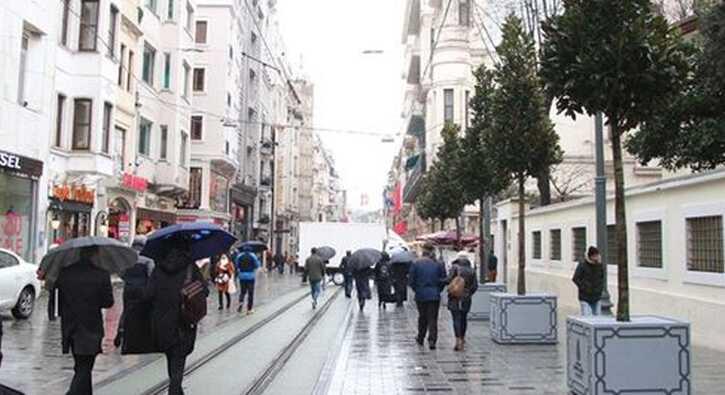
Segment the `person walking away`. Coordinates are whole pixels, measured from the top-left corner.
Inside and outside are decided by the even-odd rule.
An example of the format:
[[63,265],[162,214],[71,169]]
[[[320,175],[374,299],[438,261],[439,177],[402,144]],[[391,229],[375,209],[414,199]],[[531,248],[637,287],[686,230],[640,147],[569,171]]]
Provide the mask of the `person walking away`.
[[411,266],[409,273],[409,280],[410,286],[415,294],[415,299],[419,315],[418,320],[418,333],[416,339],[417,345],[423,346],[425,338],[427,332],[429,347],[431,350],[435,350],[437,341],[437,324],[440,305],[440,294],[445,285],[446,277],[446,270],[444,264],[434,259],[434,247],[427,243],[424,247],[423,258],[416,260]]
[[275,267],[278,272],[280,275],[284,274],[285,259],[283,254],[281,252],[277,252],[274,257],[274,261]]
[[224,298],[226,301],[226,309],[229,309],[231,304],[231,294],[235,291],[234,282],[234,277],[235,271],[233,265],[226,254],[222,254],[216,267],[215,274],[215,279],[214,281],[217,289],[218,297],[218,310],[223,310],[224,302]]
[[146,236],[141,235],[134,237],[131,247],[139,253],[136,264],[124,272],[121,277],[124,283],[123,297],[123,311],[119,320],[117,333],[114,342],[115,347],[120,347],[123,340],[126,325],[133,324],[133,322],[126,322],[128,316],[127,312],[139,303],[138,296],[146,289],[147,285],[155,266],[154,261],[150,258],[140,255],[141,250],[143,249],[146,243]]
[[396,262],[391,265],[391,273],[394,292],[394,298],[397,307],[402,307],[404,302],[407,300],[408,275],[411,263],[409,262]]
[[353,277],[355,281],[355,284],[359,307],[360,312],[364,311],[365,302],[372,298],[369,281],[372,274],[372,269],[369,267],[357,267],[357,266],[353,268]]
[[304,269],[310,285],[313,310],[317,307],[318,298],[321,292],[321,284],[324,278],[324,272],[325,268],[323,260],[317,255],[317,248],[311,248],[311,255],[306,260]]
[[578,264],[572,280],[578,288],[578,296],[581,308],[582,316],[601,315],[601,298],[604,287],[604,277],[606,269],[601,262],[601,257],[598,249],[591,245],[588,249],[585,259]]
[[380,260],[374,268],[376,289],[378,293],[378,307],[385,309],[386,307],[386,303],[392,301],[392,288],[390,256],[384,251]]
[[346,255],[342,258],[340,266],[340,271],[342,272],[344,280],[344,286],[345,294],[346,298],[351,298],[352,289],[353,281],[352,270],[352,266],[350,260],[351,255],[351,251],[346,251]]
[[241,312],[243,308],[245,296],[247,300],[247,313],[248,315],[253,313],[253,307],[255,286],[256,272],[261,266],[261,263],[259,259],[252,251],[249,247],[244,247],[241,253],[237,256],[236,267],[240,285],[239,290],[239,305],[236,312]]
[[59,298],[62,338],[62,353],[72,352],[74,363],[74,374],[67,395],[92,395],[92,372],[97,355],[102,352],[101,343],[104,336],[104,327],[101,309],[113,307],[114,301],[112,287],[109,273],[93,265],[92,260],[97,258],[98,251],[97,247],[86,247],[81,249],[79,262],[62,269],[54,285],[59,290]]
[[197,332],[197,325],[186,322],[182,315],[182,288],[191,281],[199,281],[203,284],[205,297],[209,295],[209,290],[201,272],[191,257],[190,242],[187,238],[180,236],[168,240],[171,245],[167,253],[158,261],[149,281],[143,298],[151,303],[151,335],[160,352],[164,353],[166,357],[169,380],[168,395],[183,395],[182,383],[186,359],[193,351],[195,344]]
[[495,283],[497,278],[498,259],[494,253],[493,249],[491,249],[488,258],[488,267],[487,265],[488,273],[488,282]]
[[465,338],[468,320],[468,315],[471,308],[472,300],[472,295],[478,290],[478,283],[473,265],[469,259],[469,255],[465,253],[459,253],[458,257],[453,261],[451,269],[447,278],[448,288],[448,308],[451,313],[456,341],[454,351],[463,351],[465,344]]

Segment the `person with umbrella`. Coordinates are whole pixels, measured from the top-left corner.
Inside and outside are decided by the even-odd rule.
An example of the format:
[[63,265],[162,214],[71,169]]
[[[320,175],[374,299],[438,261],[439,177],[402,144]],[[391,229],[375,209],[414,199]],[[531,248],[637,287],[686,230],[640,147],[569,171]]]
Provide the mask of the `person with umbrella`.
[[[139,323],[138,317],[134,317],[129,320],[129,310],[133,316],[137,310],[139,301],[133,297],[139,295],[147,286],[155,265],[153,260],[143,255],[139,255],[135,265],[126,270],[121,277],[124,283],[123,298],[123,311],[119,320],[117,333],[113,343],[117,347],[121,346],[127,325],[133,326]],[[133,239],[132,248],[140,253],[146,244],[146,237],[142,235],[138,235]],[[130,328],[131,332],[137,329],[142,330],[144,328]]]
[[415,294],[415,299],[419,314],[418,321],[418,333],[416,339],[418,345],[423,346],[426,334],[428,334],[429,349],[436,350],[438,317],[440,306],[441,293],[446,283],[446,270],[444,264],[434,259],[434,247],[428,243],[423,247],[424,251],[423,258],[416,260],[411,266],[409,274],[409,284]]
[[254,246],[243,244],[241,248],[241,252],[237,257],[235,263],[240,286],[239,293],[239,305],[236,312],[241,312],[243,308],[245,296],[247,299],[247,315],[253,314],[254,293],[255,289],[256,272],[261,266],[260,260],[253,251]]
[[104,336],[104,327],[101,309],[113,307],[114,301],[113,294],[109,272],[97,267],[93,262],[99,260],[99,246],[87,246],[81,248],[79,252],[79,258],[75,263],[61,269],[57,278],[53,283],[59,294],[59,298],[62,339],[62,350],[64,354],[71,352],[74,360],[74,375],[67,393],[69,395],[83,395],[92,394],[92,371],[97,355],[102,352],[101,343]]
[[402,307],[404,302],[407,300],[408,274],[409,270],[412,263],[416,258],[414,254],[406,250],[402,250],[392,254],[390,261],[395,303],[397,307]]
[[355,283],[357,294],[360,312],[364,311],[365,301],[372,298],[369,281],[373,271],[371,268],[373,266],[382,259],[382,255],[380,251],[370,248],[364,248],[366,249],[361,249],[352,254],[350,259],[352,263],[352,272]]
[[352,253],[348,250],[342,260],[339,268],[343,275],[344,279],[344,285],[345,295],[347,298],[351,298],[352,288],[353,283],[352,268],[352,263],[350,260]]
[[318,248],[312,248],[310,257],[307,258],[305,264],[305,272],[309,281],[311,291],[312,305],[314,310],[317,306],[317,301],[321,291],[321,284],[324,277],[325,265],[323,259],[318,254]]
[[392,301],[392,279],[390,257],[387,252],[383,252],[381,258],[374,267],[375,279],[375,283],[378,294],[378,307],[386,308],[386,303]]
[[448,300],[447,307],[451,313],[456,341],[454,351],[463,351],[465,344],[465,337],[467,329],[468,316],[472,303],[472,295],[478,290],[478,283],[475,270],[470,260],[470,255],[464,251],[460,251],[453,263],[450,272],[447,278],[448,288]]

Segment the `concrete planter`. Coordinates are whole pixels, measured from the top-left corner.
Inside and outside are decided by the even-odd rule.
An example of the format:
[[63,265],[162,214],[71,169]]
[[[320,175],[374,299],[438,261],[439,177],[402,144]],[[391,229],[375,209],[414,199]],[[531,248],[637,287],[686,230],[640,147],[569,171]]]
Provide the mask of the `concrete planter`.
[[568,317],[567,322],[567,380],[569,389],[576,395],[668,394],[687,395],[691,394],[691,368],[690,323],[663,317],[651,316],[632,316],[630,322],[617,322],[614,317]]
[[483,284],[479,284],[479,288],[472,298],[472,303],[469,318],[471,320],[490,320],[490,294],[494,292],[503,293],[507,291],[506,285],[501,283],[485,283]]
[[527,294],[522,296],[508,293],[490,293],[491,316],[490,321],[490,330],[492,341],[501,344],[554,344],[558,342],[557,327],[557,296],[552,294]]

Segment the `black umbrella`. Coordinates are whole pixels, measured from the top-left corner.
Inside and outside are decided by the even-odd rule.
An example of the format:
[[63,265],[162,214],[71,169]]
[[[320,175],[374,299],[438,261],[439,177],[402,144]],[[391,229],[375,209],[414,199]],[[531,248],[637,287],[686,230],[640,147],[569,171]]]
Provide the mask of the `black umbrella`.
[[416,258],[416,257],[412,252],[406,251],[399,251],[401,252],[394,253],[390,259],[390,263],[394,264],[399,263],[409,263],[413,262]]
[[49,251],[43,258],[40,265],[40,269],[44,274],[44,278],[46,282],[51,283],[55,282],[63,268],[74,264],[80,261],[82,248],[93,247],[97,248],[97,253],[91,259],[92,264],[111,273],[116,273],[121,274],[127,269],[131,267],[137,262],[138,256],[137,252],[128,246],[117,240],[104,237],[98,237],[91,236],[72,239]]
[[325,246],[317,248],[317,254],[323,261],[327,261],[336,255],[336,250],[333,248],[328,246]]
[[257,241],[246,241],[248,242],[244,242],[239,246],[239,250],[244,251],[249,251],[257,253],[259,253],[268,249],[268,247],[265,242]]
[[237,239],[231,234],[215,224],[203,222],[196,222],[192,223],[185,223],[169,226],[158,230],[154,232],[149,236],[141,254],[156,260],[160,259],[166,254],[170,244],[169,241],[177,237],[186,237],[189,241],[191,249],[191,259],[197,260],[208,258],[227,251]]
[[366,248],[355,251],[351,256],[350,261],[352,262],[352,266],[353,270],[361,270],[369,268],[373,266],[379,262],[382,257],[382,253],[378,250],[370,248]]

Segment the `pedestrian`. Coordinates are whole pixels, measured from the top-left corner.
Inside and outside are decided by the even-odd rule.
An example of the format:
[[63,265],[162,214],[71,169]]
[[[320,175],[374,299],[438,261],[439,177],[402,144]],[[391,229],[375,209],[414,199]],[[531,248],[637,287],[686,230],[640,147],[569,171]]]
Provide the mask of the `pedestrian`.
[[435,350],[437,341],[437,324],[440,305],[440,294],[445,285],[446,279],[446,270],[444,264],[435,259],[434,247],[430,244],[423,245],[423,258],[416,260],[411,266],[409,274],[409,283],[415,294],[415,299],[419,315],[418,320],[418,333],[416,339],[418,345],[423,346],[426,334],[427,332],[429,347],[431,350]]
[[605,270],[604,266],[601,262],[601,257],[598,249],[594,246],[590,246],[584,259],[577,266],[572,280],[576,285],[578,289],[578,296],[581,308],[581,312],[582,316],[596,316],[601,315],[601,298],[604,288],[604,282]]
[[[57,288],[53,287],[48,290],[48,296],[47,309],[48,321],[55,321],[57,317],[58,309],[58,292]],[[55,242],[49,246],[48,251],[49,251],[61,245]]]
[[101,343],[104,336],[104,327],[101,309],[113,307],[114,301],[112,287],[109,273],[93,265],[92,260],[97,259],[98,247],[85,247],[80,250],[80,260],[76,263],[62,269],[54,285],[59,291],[59,299],[62,337],[62,352],[66,354],[71,351],[74,361],[74,374],[67,395],[92,395],[92,372],[97,355],[102,352]]
[[344,286],[345,294],[346,298],[351,298],[352,288],[353,283],[352,268],[352,264],[350,261],[351,251],[347,250],[345,255],[342,259],[339,269],[343,275],[344,281]]
[[235,292],[236,288],[234,284],[234,277],[235,273],[234,266],[226,254],[222,254],[216,267],[215,274],[215,279],[214,281],[217,289],[218,297],[218,310],[223,310],[224,306],[224,298],[226,301],[226,309],[229,309],[231,304],[231,294]]
[[397,307],[402,307],[407,298],[408,276],[411,263],[410,261],[405,262],[393,261],[391,267],[391,271],[394,294],[394,299]]
[[353,271],[353,277],[355,281],[355,284],[359,307],[360,312],[364,311],[365,302],[372,298],[370,287],[370,278],[372,274],[372,268],[365,266],[354,266]]
[[289,270],[289,274],[291,275],[294,274],[295,268],[295,258],[291,255],[286,255],[285,259]]
[[282,251],[278,251],[273,258],[275,267],[280,275],[284,274],[284,270],[285,260],[284,255],[280,252]]
[[190,240],[183,236],[177,236],[168,240],[170,245],[168,250],[157,262],[144,295],[144,299],[151,303],[150,319],[151,323],[151,336],[159,351],[165,354],[169,379],[168,395],[183,395],[182,383],[186,359],[193,351],[195,344],[197,332],[197,325],[189,323],[182,318],[182,288],[191,281],[200,281],[203,285],[204,295],[208,296],[209,290],[201,272],[191,257]]
[[135,322],[126,322],[128,317],[127,312],[132,310],[141,301],[139,297],[148,286],[148,282],[155,267],[154,260],[140,254],[146,243],[146,236],[140,235],[134,238],[132,242],[132,248],[139,253],[136,264],[124,272],[121,277],[124,283],[123,297],[123,311],[119,320],[117,333],[114,342],[115,347],[120,347],[123,341],[124,333],[127,325],[133,325]]
[[241,312],[243,308],[245,296],[247,300],[247,316],[253,313],[254,294],[255,288],[256,271],[261,267],[261,263],[258,257],[252,251],[250,247],[243,247],[241,253],[239,254],[235,263],[240,286],[239,289],[239,305],[236,312]]
[[387,252],[383,252],[381,258],[375,266],[374,270],[375,278],[375,283],[378,295],[378,308],[386,309],[386,303],[392,301],[392,281],[390,257]]
[[488,282],[495,283],[497,278],[498,259],[494,253],[493,249],[489,251],[487,270],[488,268]]
[[317,254],[317,248],[311,248],[311,255],[305,260],[305,273],[309,281],[311,291],[312,305],[313,309],[316,309],[319,296],[321,292],[321,284],[324,278],[324,262]]
[[451,313],[456,341],[454,351],[463,351],[465,344],[465,337],[467,328],[468,316],[472,302],[472,295],[478,290],[478,282],[476,276],[475,271],[467,253],[461,252],[453,262],[447,280],[448,286],[448,308]]

